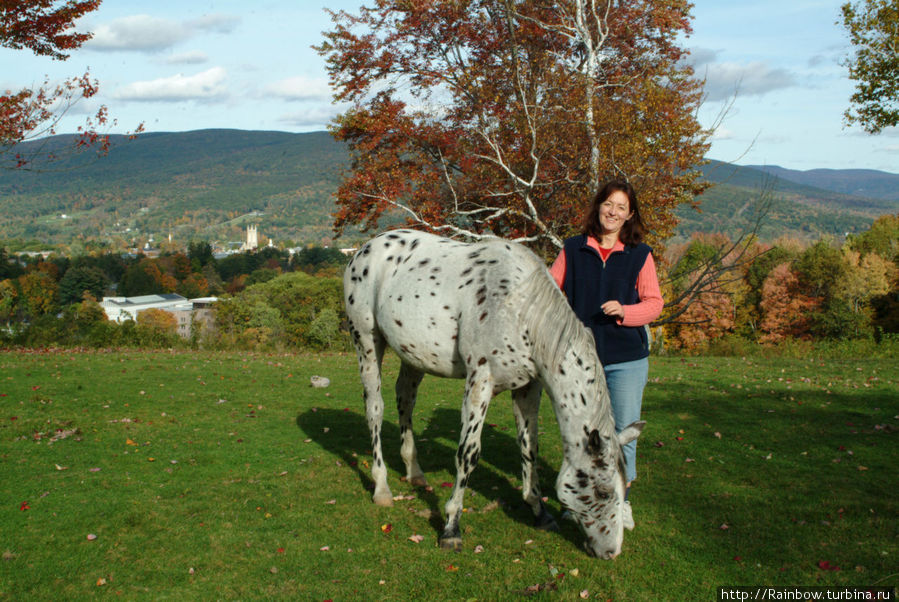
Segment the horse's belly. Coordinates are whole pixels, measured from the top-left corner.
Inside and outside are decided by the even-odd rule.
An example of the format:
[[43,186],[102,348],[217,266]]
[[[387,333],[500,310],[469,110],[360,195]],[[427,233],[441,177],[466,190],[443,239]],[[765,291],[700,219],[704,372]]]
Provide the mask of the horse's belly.
[[444,377],[461,378],[465,377],[465,366],[458,352],[458,336],[457,322],[446,304],[415,300],[413,292],[413,302],[406,303],[400,302],[379,312],[378,326],[387,343],[400,357],[406,363],[426,373]]

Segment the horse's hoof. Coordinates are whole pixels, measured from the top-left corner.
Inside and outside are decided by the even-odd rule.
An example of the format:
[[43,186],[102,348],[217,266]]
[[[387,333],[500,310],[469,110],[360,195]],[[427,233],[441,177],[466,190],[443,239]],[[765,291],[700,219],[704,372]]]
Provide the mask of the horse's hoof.
[[447,538],[440,538],[439,543],[441,549],[452,551],[458,553],[462,551],[462,539],[459,537],[449,537]]
[[416,476],[411,479],[410,482],[413,487],[419,488],[428,486],[427,479],[423,476]]
[[537,529],[544,531],[553,532],[559,532],[560,528],[557,522],[550,516],[548,521],[538,523],[535,525]]
[[534,524],[537,529],[545,531],[558,532],[560,529],[558,524],[552,515],[547,511],[545,507],[542,507],[541,512],[534,520]]
[[393,506],[393,499],[392,495],[388,491],[388,493],[377,494],[373,495],[373,504],[384,507],[389,507]]

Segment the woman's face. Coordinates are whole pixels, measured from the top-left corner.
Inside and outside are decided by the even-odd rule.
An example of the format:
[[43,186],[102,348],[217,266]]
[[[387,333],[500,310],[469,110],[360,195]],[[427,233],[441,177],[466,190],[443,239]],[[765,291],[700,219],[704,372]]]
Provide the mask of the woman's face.
[[629,199],[626,193],[619,191],[615,191],[604,201],[600,204],[599,213],[599,220],[604,234],[613,234],[617,235],[624,224],[633,214],[630,208]]

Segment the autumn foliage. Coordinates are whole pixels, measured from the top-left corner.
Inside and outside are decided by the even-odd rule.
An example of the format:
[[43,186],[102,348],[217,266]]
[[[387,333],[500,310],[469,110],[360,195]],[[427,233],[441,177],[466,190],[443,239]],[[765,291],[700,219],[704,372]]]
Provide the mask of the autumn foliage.
[[[794,240],[782,240],[773,245],[757,245],[750,253],[754,261],[722,272],[664,327],[664,348],[694,352],[721,346],[723,341],[733,338],[775,346],[791,340],[809,340],[883,337],[899,331],[899,215],[878,218],[867,232],[851,237],[841,246],[824,239],[808,246]],[[666,299],[676,299],[706,265],[707,259],[717,260],[716,250],[727,244],[720,236],[697,235],[688,245],[671,248],[665,262],[670,266],[663,273]]]
[[693,117],[700,100],[701,84],[683,61],[686,54],[677,41],[690,31],[689,2],[678,0],[663,3],[638,0],[624,2],[469,0],[454,2],[377,2],[357,14],[333,13],[334,27],[318,50],[326,58],[336,101],[351,103],[332,128],[333,136],[349,145],[353,166],[337,192],[336,230],[352,225],[373,229],[385,215],[399,216],[415,226],[450,235],[477,236],[486,233],[532,242],[535,248],[554,255],[564,238],[580,229],[585,207],[602,179],[625,176],[640,189],[644,217],[661,241],[670,234],[675,223],[673,208],[692,200],[704,189],[695,167],[701,163],[708,135]]
[[[74,21],[99,7],[101,0],[70,0],[61,3],[48,0],[0,0],[0,46],[12,49],[27,49],[38,55],[60,60],[68,58],[67,52],[79,48],[92,34],[73,31]],[[62,118],[75,104],[95,96],[99,88],[98,82],[87,73],[55,84],[47,79],[36,89],[6,90],[0,94],[0,157],[12,151],[20,142],[57,134],[56,128]],[[109,149],[109,137],[102,132],[110,123],[107,108],[102,105],[94,114],[86,118],[84,124],[78,127],[72,147],[67,152],[91,148],[102,154]],[[0,167],[21,169],[34,166],[37,160],[54,160],[59,150],[53,150],[42,154],[28,154],[14,153],[11,161],[4,161]],[[143,130],[141,125],[136,128],[133,135]]]

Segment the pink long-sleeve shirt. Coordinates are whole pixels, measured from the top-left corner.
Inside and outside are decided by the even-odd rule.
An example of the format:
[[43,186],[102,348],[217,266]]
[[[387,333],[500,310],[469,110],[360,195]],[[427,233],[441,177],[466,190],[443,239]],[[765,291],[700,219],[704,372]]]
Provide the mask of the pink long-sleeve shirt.
[[[636,287],[640,301],[632,305],[623,305],[624,317],[619,319],[618,323],[623,326],[637,327],[649,324],[661,314],[664,305],[658,281],[654,260],[650,252],[637,278]],[[550,269],[550,273],[559,287],[563,287],[566,271],[566,259],[564,249],[556,258]],[[599,253],[600,247],[598,240],[591,236],[588,236],[587,244]],[[624,249],[624,245],[620,240],[612,247],[611,252],[619,251]]]

